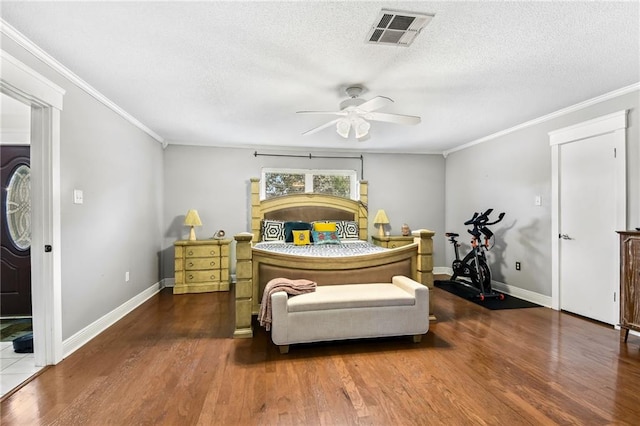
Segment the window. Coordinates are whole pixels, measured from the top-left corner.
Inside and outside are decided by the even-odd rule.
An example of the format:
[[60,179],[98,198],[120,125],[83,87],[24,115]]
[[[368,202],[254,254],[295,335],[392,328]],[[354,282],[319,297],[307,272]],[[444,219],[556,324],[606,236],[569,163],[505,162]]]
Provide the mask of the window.
[[355,171],[351,170],[321,170],[299,169],[263,169],[261,183],[261,199],[265,199],[289,194],[300,193],[320,193],[339,196],[356,200],[359,199],[357,175]]

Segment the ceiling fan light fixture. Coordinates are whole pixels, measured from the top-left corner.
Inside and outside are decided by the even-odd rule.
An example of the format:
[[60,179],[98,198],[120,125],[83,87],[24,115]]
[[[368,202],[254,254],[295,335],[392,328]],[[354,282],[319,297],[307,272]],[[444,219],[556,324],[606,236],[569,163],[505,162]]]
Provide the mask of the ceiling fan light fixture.
[[346,139],[349,137],[350,129],[351,129],[351,125],[350,121],[345,119],[342,119],[337,122],[336,129],[337,133],[342,137]]
[[356,138],[359,139],[364,138],[368,133],[371,126],[370,123],[365,120],[361,118],[358,118],[354,126]]

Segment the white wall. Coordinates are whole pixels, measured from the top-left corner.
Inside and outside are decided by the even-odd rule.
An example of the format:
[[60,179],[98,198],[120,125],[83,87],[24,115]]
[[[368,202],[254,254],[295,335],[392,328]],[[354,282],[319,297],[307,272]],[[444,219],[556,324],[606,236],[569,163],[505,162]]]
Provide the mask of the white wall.
[[0,144],[22,145],[26,145],[30,144],[30,125],[31,111],[29,106],[0,92]]
[[[61,246],[53,250],[61,250],[62,298],[62,339],[67,339],[159,281],[161,241],[163,168],[161,144],[102,104],[2,34],[2,49],[66,90],[60,124],[60,147]],[[73,189],[84,190],[84,205],[73,204]],[[125,271],[130,271],[130,282],[124,283]]]
[[[466,235],[466,228],[463,223],[473,212],[489,208],[506,212],[505,220],[495,227],[496,237],[496,246],[490,253],[491,268],[494,280],[547,296],[551,296],[551,213],[550,209],[551,185],[551,155],[548,132],[617,111],[629,109],[627,139],[628,228],[640,226],[640,137],[639,92],[635,91],[588,107],[450,154],[446,161],[446,230]],[[535,195],[542,196],[542,206],[534,206]],[[515,261],[523,262],[521,271],[515,271]],[[451,249],[447,253],[447,263],[452,262],[453,254]]]
[[[165,187],[164,198],[164,259],[163,277],[173,277],[173,242],[188,237],[188,229],[182,225],[187,210],[194,208],[198,210],[204,226],[195,229],[198,239],[211,238],[216,230],[223,228],[231,239],[235,233],[250,231],[249,181],[253,177],[260,177],[262,167],[356,170],[360,177],[360,159],[318,159],[254,156],[252,149],[215,148],[179,145],[169,145],[164,154]],[[402,224],[406,222],[413,228],[429,228],[441,236],[444,228],[444,159],[438,155],[402,155],[364,154],[364,179],[369,181],[369,213],[374,214],[380,207],[386,210],[391,222],[391,232],[399,235]],[[438,266],[444,262],[443,239],[436,239],[435,261]],[[358,156],[359,153],[314,153],[314,155],[339,156]],[[290,152],[286,154],[304,155],[309,153]],[[370,223],[370,234],[377,231]],[[258,151],[270,153],[284,153],[272,151]]]

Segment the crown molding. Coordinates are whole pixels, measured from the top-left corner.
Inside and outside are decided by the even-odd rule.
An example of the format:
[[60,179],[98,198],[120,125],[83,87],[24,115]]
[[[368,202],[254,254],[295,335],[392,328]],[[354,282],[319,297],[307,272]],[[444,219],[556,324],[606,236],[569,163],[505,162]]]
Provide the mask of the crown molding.
[[43,50],[38,46],[4,20],[0,18],[0,32],[15,42],[35,57],[54,70],[84,91],[141,130],[165,146],[165,142],[163,138],[141,122],[131,115],[86,82]]
[[533,126],[559,117],[614,98],[636,91],[640,90],[640,81],[633,84],[607,93],[568,107],[529,121],[487,136],[467,143],[446,151],[442,153],[445,158],[451,153],[458,151],[489,141],[525,128]]

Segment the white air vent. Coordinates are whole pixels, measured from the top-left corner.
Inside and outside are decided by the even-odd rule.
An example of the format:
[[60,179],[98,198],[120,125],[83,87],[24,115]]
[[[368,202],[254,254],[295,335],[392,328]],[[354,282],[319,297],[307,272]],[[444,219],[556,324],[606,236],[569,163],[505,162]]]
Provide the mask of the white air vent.
[[422,29],[429,23],[434,16],[433,14],[418,13],[392,10],[388,9],[382,9],[367,37],[367,43],[405,46],[409,46]]

